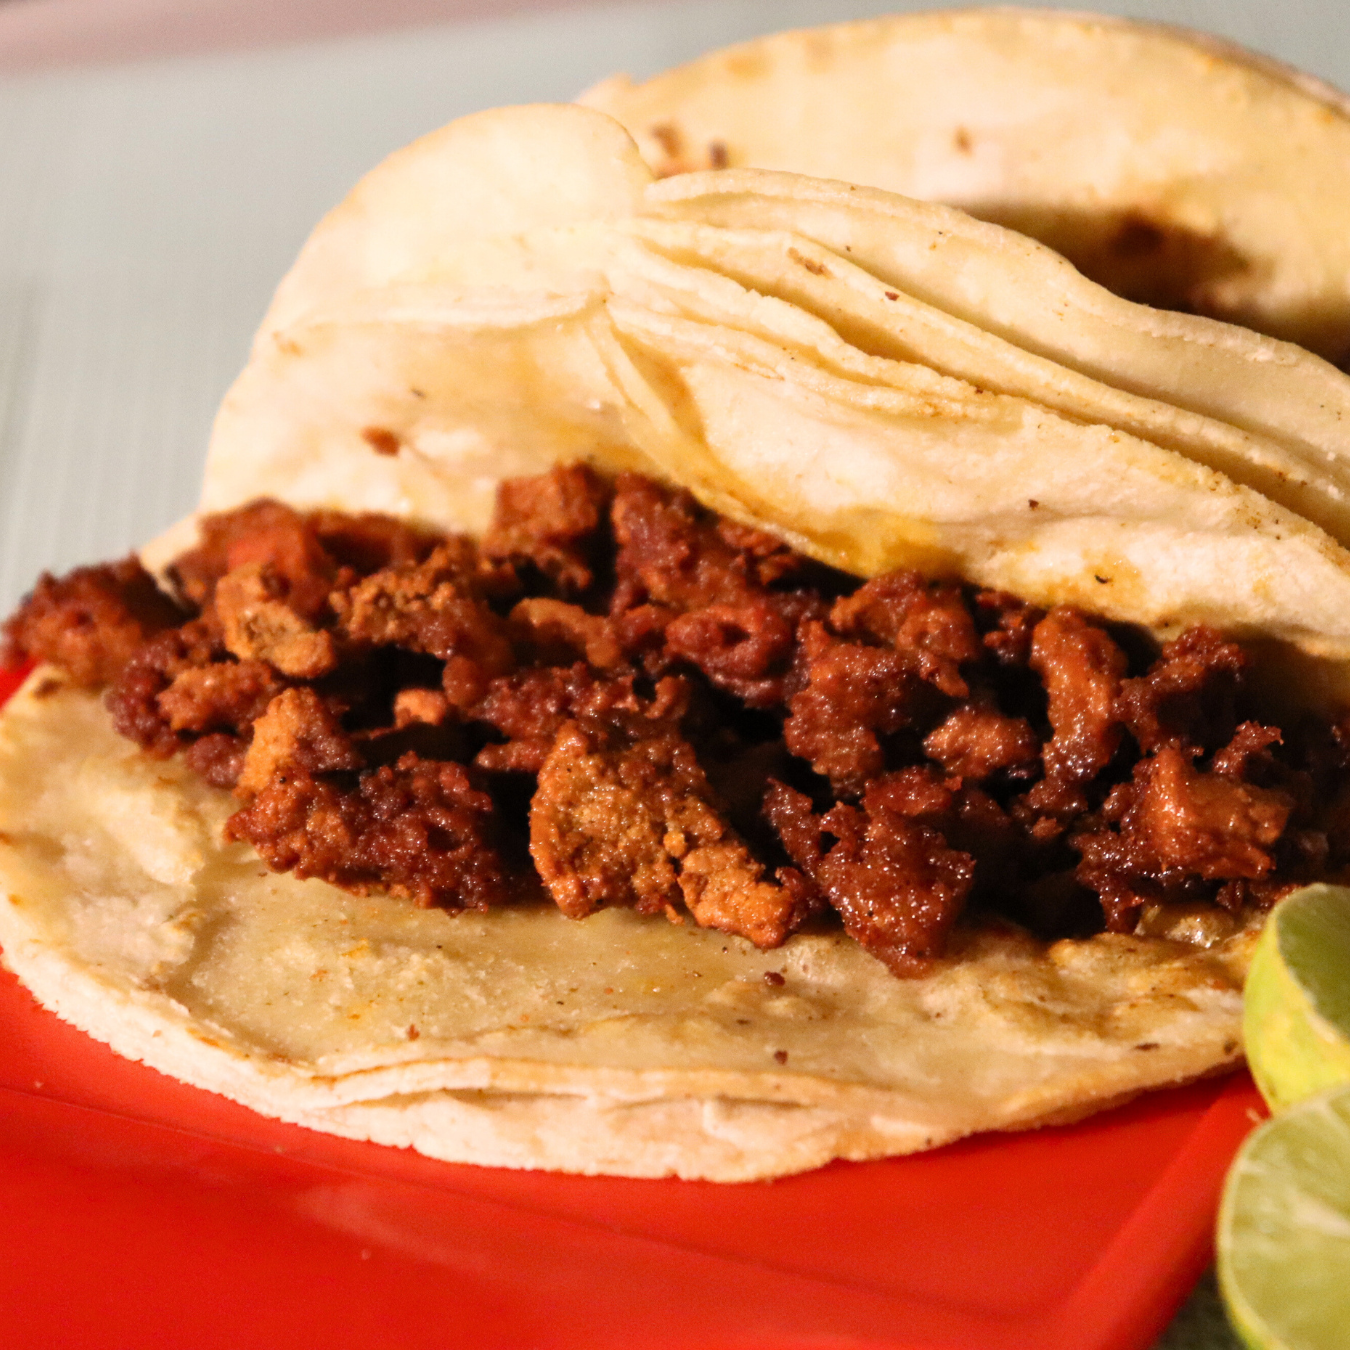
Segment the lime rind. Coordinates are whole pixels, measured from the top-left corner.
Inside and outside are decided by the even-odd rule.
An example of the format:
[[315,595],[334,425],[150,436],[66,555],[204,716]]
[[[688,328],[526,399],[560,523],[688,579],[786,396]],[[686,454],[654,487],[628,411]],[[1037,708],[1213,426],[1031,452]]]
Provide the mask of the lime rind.
[[1227,1177],[1218,1223],[1218,1280],[1232,1321],[1250,1350],[1345,1350],[1350,1344],[1350,1086],[1341,1086],[1303,1102],[1259,1128],[1246,1140]]
[[1244,1033],[1248,1060],[1259,1089],[1273,1111],[1279,1112],[1307,1098],[1350,1079],[1350,889],[1316,884],[1293,894],[1276,908],[1256,948],[1246,986]]

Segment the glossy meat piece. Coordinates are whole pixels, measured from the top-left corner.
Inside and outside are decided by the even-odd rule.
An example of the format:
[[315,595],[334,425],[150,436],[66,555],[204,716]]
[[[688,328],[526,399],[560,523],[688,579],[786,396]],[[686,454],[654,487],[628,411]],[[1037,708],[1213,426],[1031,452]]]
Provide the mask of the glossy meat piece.
[[1044,682],[1048,701],[1048,718],[1054,734],[1042,751],[1047,778],[1067,784],[1086,783],[1108,765],[1120,742],[1122,731],[1116,705],[1127,664],[1125,655],[1103,628],[1090,623],[1076,610],[1058,606],[1035,626],[1029,665]]
[[955,776],[978,784],[1001,772],[1022,778],[1034,770],[1040,755],[1040,744],[1026,719],[1006,716],[994,709],[964,703],[950,714],[923,742],[925,754]]
[[784,725],[786,747],[827,779],[838,793],[855,793],[886,768],[882,738],[910,725],[917,706],[920,682],[904,652],[835,639],[819,621],[804,623],[799,658],[804,687],[789,701],[790,715]]
[[573,721],[563,727],[542,768],[530,813],[530,850],[538,872],[563,912],[578,919],[605,905],[631,906],[643,913],[679,916],[675,906],[682,902],[700,925],[743,936],[763,948],[780,945],[799,918],[793,896],[764,876],[765,869],[721,815],[692,747],[672,730],[632,739]]
[[584,464],[557,467],[543,475],[505,480],[498,486],[495,516],[481,544],[486,558],[510,564],[530,564],[565,595],[579,595],[590,587],[594,581],[593,558],[609,495],[609,486]]
[[482,700],[471,710],[472,719],[489,724],[507,738],[506,745],[486,745],[476,759],[481,768],[538,774],[563,725],[575,719],[610,727],[622,727],[645,721],[677,723],[688,705],[685,682],[671,676],[659,682],[649,700],[636,693],[632,673],[614,679],[599,676],[580,661],[568,667],[545,667],[527,670],[493,680]]
[[[887,791],[884,782],[870,785],[860,807],[840,804],[817,817],[808,797],[780,783],[772,786],[764,807],[796,866],[826,897],[841,915],[847,933],[901,976],[921,974],[944,952],[947,936],[961,911],[974,881],[975,864],[970,855],[950,848],[941,833],[895,808],[915,804]],[[834,835],[835,842],[826,849],[824,837]]]
[[720,604],[739,605],[761,590],[754,551],[732,545],[687,493],[673,492],[637,475],[623,474],[616,482],[612,511],[614,534],[618,545],[616,607],[622,609],[648,601],[682,612]]
[[450,701],[456,708],[465,709],[482,697],[490,680],[514,668],[515,658],[504,621],[480,597],[476,579],[476,556],[467,542],[451,540],[437,547],[423,563],[382,569],[345,590],[333,591],[330,602],[338,617],[339,631],[347,640],[379,646],[397,646],[444,660],[443,687]]
[[133,556],[117,563],[79,568],[59,579],[44,573],[22,607],[4,624],[0,664],[14,668],[27,661],[56,663],[78,684],[92,688],[111,682],[144,641],[157,633],[180,624],[186,617]]
[[851,595],[837,599],[830,612],[830,625],[839,635],[861,640],[873,639],[909,656],[916,675],[952,698],[965,698],[969,691],[959,667],[979,658],[983,650],[971,615],[958,587],[950,583],[929,582],[913,571],[896,571],[866,582]]
[[1117,710],[1142,749],[1149,753],[1164,747],[1190,748],[1200,751],[1213,750],[1230,738],[1236,725],[1235,702],[1241,676],[1250,661],[1240,647],[1209,628],[1197,625],[1164,646],[1160,658],[1143,677],[1123,681]]
[[1270,874],[1275,864],[1274,849],[1288,822],[1293,803],[1288,795],[1194,768],[1190,755],[1170,746],[1136,765],[1132,782],[1116,788],[1104,808],[1107,827],[1078,835],[1071,841],[1082,857],[1076,875],[1100,896],[1108,927],[1127,932],[1145,902],[1204,898],[1210,892],[1201,883],[1263,880]]
[[321,879],[361,895],[377,888],[412,900],[420,906],[481,910],[510,898],[514,887],[495,844],[494,807],[490,796],[474,787],[464,766],[452,762],[426,761],[409,752],[395,764],[363,773],[353,790],[301,770],[275,778],[226,823],[226,838],[250,842],[271,869]]

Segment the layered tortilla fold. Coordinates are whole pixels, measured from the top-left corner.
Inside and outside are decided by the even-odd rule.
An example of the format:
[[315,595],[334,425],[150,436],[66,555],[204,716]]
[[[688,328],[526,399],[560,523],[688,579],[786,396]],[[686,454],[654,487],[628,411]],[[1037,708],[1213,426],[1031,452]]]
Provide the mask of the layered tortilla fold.
[[632,131],[648,163],[661,175],[718,167],[776,169],[848,182],[948,204],[1043,241],[1115,292],[1145,303],[1211,315],[1294,342],[1342,365],[1350,360],[1350,210],[1342,185],[1350,162],[1350,105],[1345,94],[1307,75],[1207,34],[1095,15],[1006,8],[902,14],[774,35],[720,50],[639,83],[617,75],[586,92],[582,101],[615,117]]
[[[482,529],[499,480],[575,459],[685,485],[706,504],[860,576],[911,565],[1168,632],[1202,621],[1337,669],[1350,649],[1349,380],[1301,349],[1192,316],[1161,316],[1108,295],[1035,243],[950,209],[758,170],[656,180],[622,126],[582,107],[537,107],[478,114],[416,143],[373,172],[317,230],[281,289],[217,421],[202,508],[220,511],[264,493],[301,507],[384,511],[446,529]],[[1110,935],[1046,945],[999,921],[967,933],[933,975],[901,981],[841,935],[801,934],[770,954],[732,937],[612,911],[574,923],[544,903],[457,917],[265,872],[248,850],[219,842],[230,799],[115,737],[96,698],[41,670],[0,719],[0,939],[7,961],[46,1005],[123,1053],[278,1117],[453,1159],[590,1172],[746,1179],[933,1146],[971,1132],[1071,1118],[1144,1089],[1228,1067],[1239,1058],[1240,983],[1253,934],[1177,924],[1163,937]],[[192,536],[190,526],[155,550],[161,563]],[[1036,336],[1053,314],[1059,347]]]

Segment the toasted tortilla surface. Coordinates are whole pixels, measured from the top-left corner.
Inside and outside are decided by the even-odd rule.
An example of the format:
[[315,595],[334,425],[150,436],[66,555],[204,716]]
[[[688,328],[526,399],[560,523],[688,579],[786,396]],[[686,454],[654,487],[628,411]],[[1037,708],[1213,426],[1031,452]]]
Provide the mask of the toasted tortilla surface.
[[153,761],[115,733],[98,698],[40,669],[0,715],[0,941],[5,962],[47,1008],[124,1055],[266,1114],[333,1134],[404,1146],[447,1160],[581,1172],[741,1181],[801,1171],[837,1158],[861,1159],[919,1151],[980,1130],[1015,1129],[1078,1117],[1143,1090],[1221,1070],[1240,1059],[1241,982],[1255,934],[1250,926],[1212,944],[1112,935],[1045,945],[1010,927],[991,923],[959,934],[950,957],[925,979],[899,980],[840,932],[801,933],[772,953],[722,934],[617,910],[572,922],[546,902],[458,915],[268,872],[249,848],[219,842],[233,798],[194,779],[179,761]]

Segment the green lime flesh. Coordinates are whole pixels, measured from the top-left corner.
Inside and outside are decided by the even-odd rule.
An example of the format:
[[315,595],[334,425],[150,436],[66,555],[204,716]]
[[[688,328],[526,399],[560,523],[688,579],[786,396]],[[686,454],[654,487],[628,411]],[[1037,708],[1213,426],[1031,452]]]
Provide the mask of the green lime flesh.
[[1227,1309],[1238,1332],[1252,1350],[1348,1350],[1350,1346],[1350,1087],[1340,1087],[1304,1101],[1255,1131],[1240,1150],[1225,1185],[1218,1226],[1218,1276]]
[[[1315,884],[1292,894],[1276,907],[1257,946],[1246,985],[1244,1035],[1248,1060],[1260,1091],[1275,1112],[1340,1083],[1350,1083],[1350,888]],[[1350,1329],[1344,1344],[1350,1350]]]

